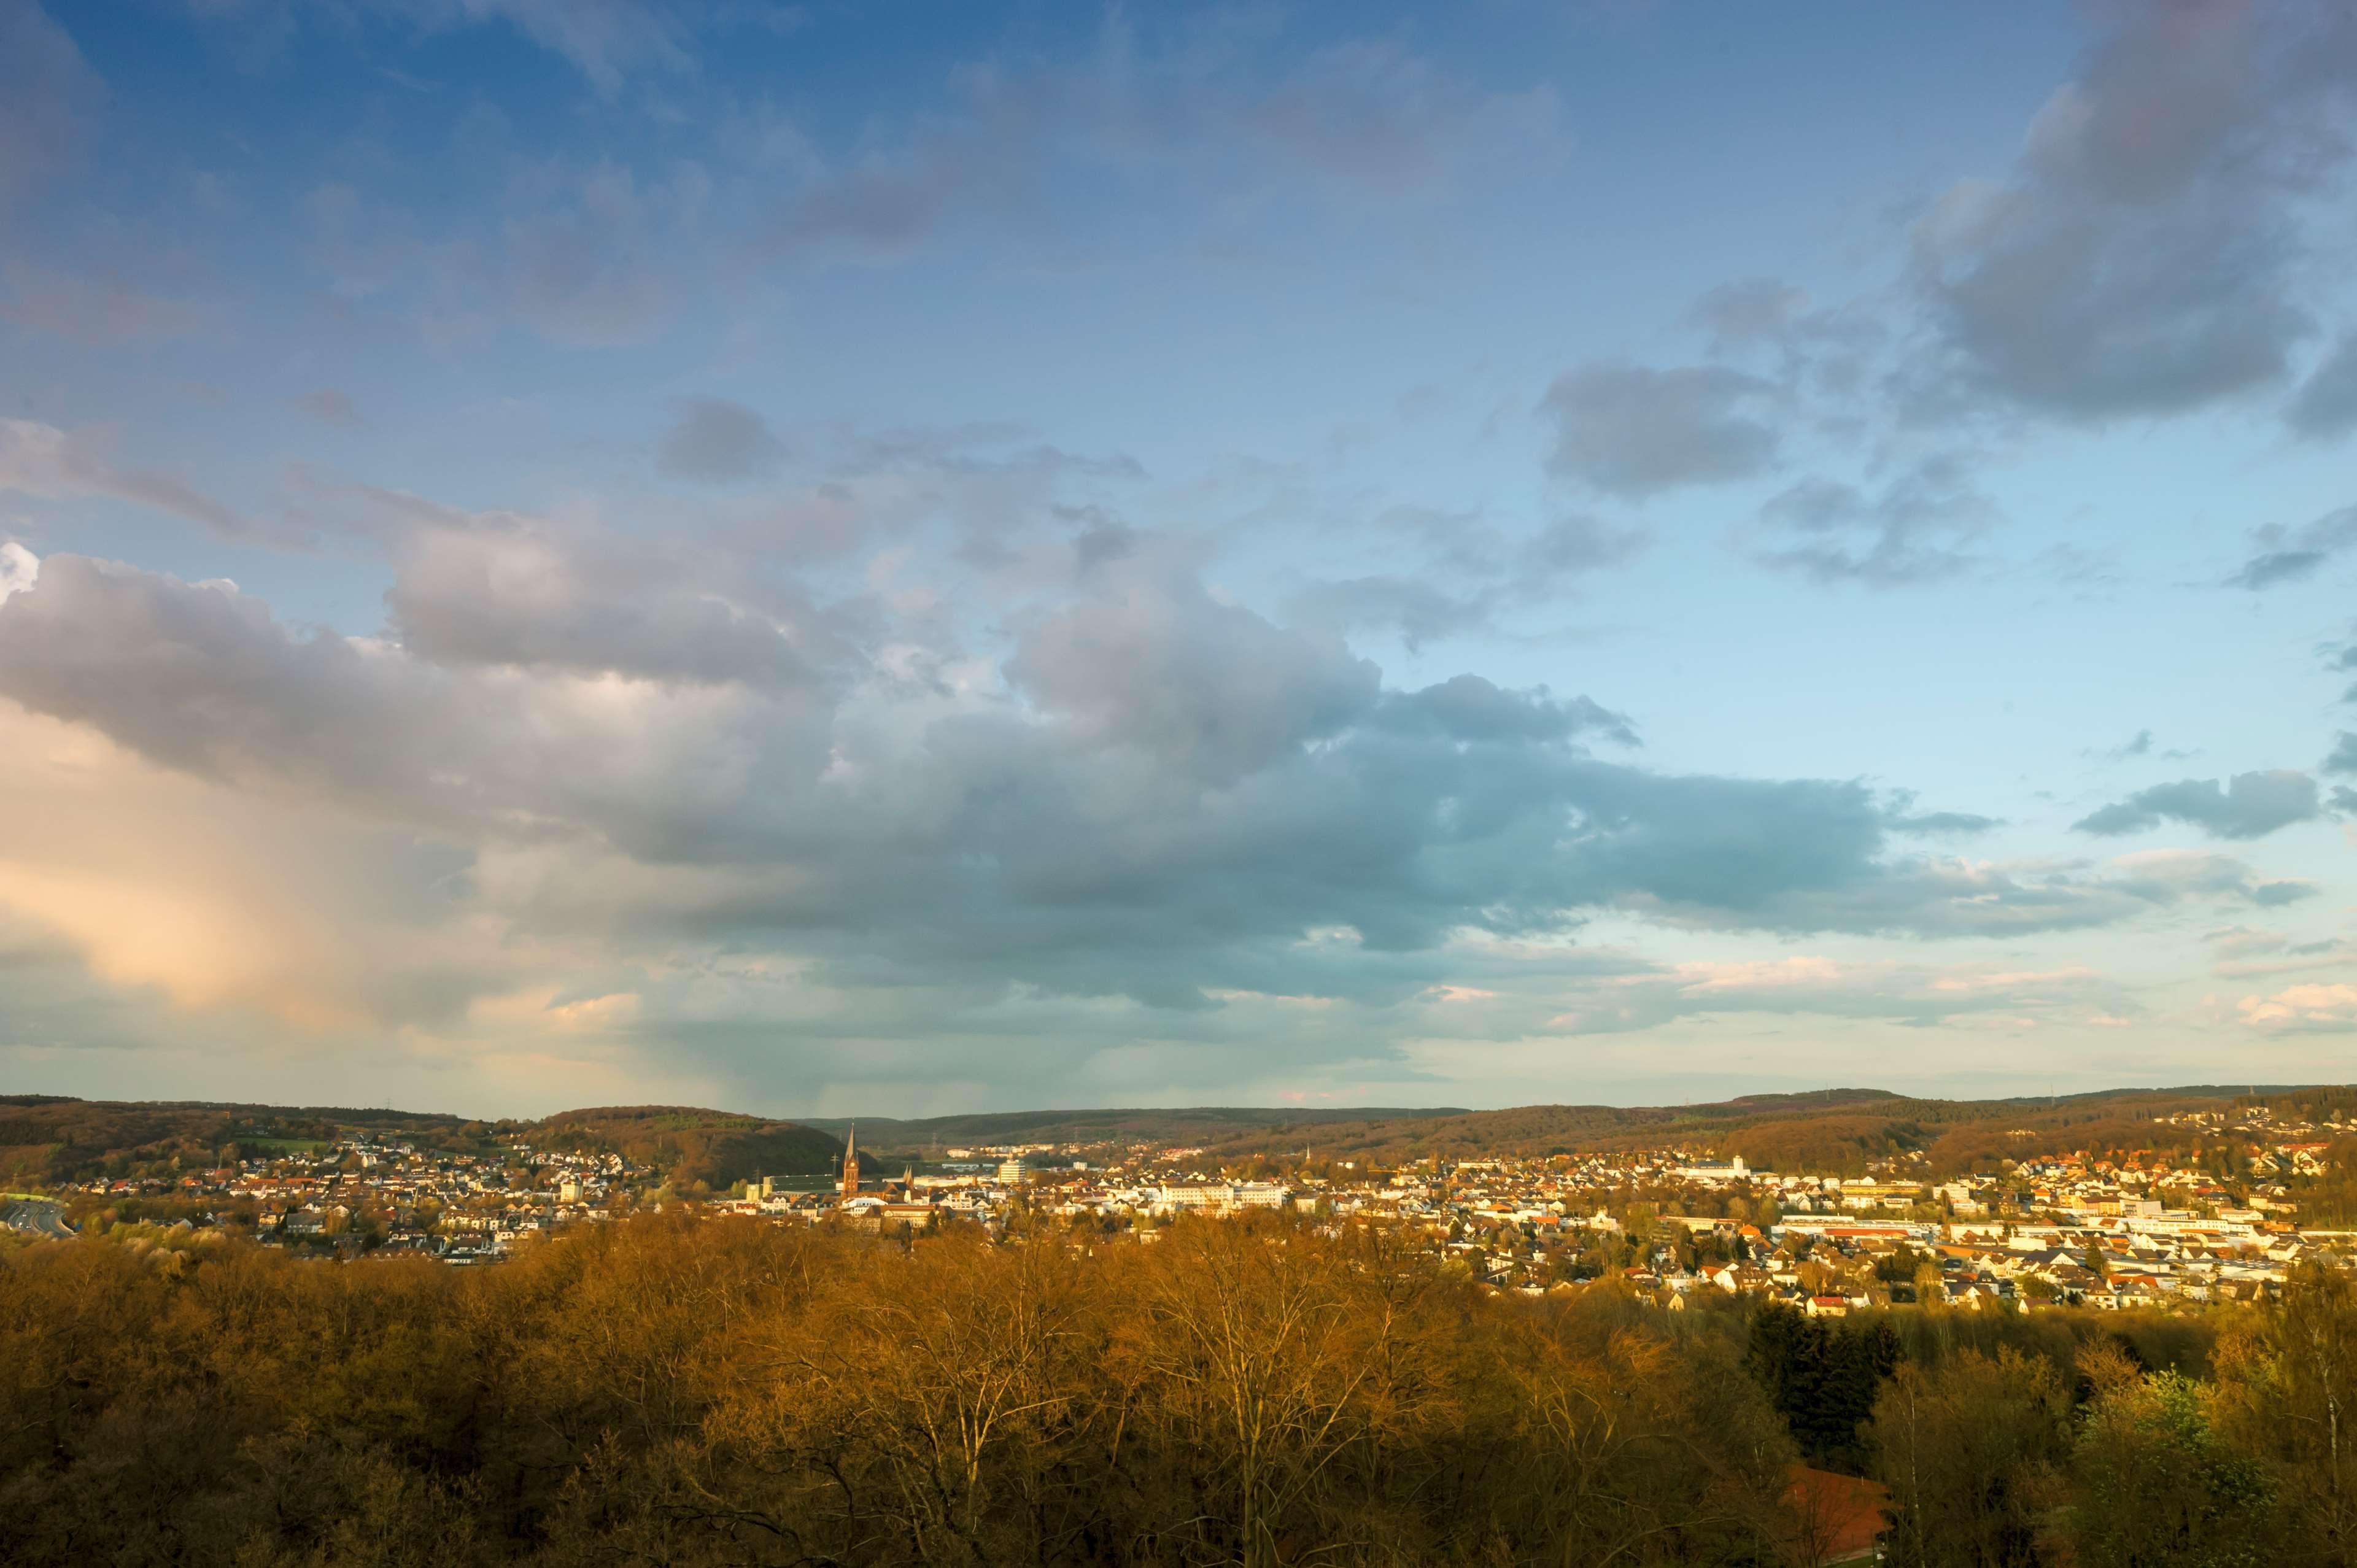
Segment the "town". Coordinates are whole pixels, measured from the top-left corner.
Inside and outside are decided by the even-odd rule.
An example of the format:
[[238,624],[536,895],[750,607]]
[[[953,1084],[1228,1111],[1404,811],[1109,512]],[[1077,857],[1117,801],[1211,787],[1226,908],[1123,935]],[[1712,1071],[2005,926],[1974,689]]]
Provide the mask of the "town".
[[[458,1267],[493,1263],[559,1230],[669,1208],[786,1224],[836,1225],[898,1239],[969,1225],[997,1240],[1061,1234],[1152,1245],[1174,1220],[1280,1211],[1322,1228],[1382,1227],[1494,1289],[1537,1296],[1606,1283],[1676,1312],[1700,1291],[1770,1296],[1817,1316],[1906,1303],[2024,1312],[2052,1305],[2178,1308],[2268,1299],[2302,1262],[2357,1267],[2357,1230],[2303,1222],[2301,1193],[2331,1176],[2334,1142],[2357,1130],[2337,1112],[2317,1122],[2244,1105],[2156,1119],[2236,1154],[2200,1163],[2150,1150],[2026,1154],[1982,1175],[1935,1180],[1920,1152],[1879,1162],[1860,1176],[1764,1170],[1684,1148],[1620,1150],[1536,1157],[1433,1157],[1385,1166],[1299,1152],[1212,1162],[1203,1149],[1138,1142],[949,1146],[925,1156],[861,1155],[855,1127],[834,1170],[823,1176],[748,1178],[718,1191],[675,1187],[662,1170],[616,1153],[554,1150],[510,1134],[487,1152],[454,1152],[371,1133],[253,1153],[210,1169],[102,1176],[56,1195],[82,1232],[181,1246],[236,1234],[323,1260],[422,1254]],[[59,1233],[54,1208],[30,1212]]]

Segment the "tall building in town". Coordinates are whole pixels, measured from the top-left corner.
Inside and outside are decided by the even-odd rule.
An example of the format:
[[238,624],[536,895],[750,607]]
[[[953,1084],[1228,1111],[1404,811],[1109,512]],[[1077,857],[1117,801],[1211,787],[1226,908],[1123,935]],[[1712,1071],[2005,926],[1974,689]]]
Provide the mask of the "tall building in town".
[[856,1123],[847,1130],[841,1176],[841,1194],[847,1197],[856,1195],[859,1184],[859,1167],[856,1146]]

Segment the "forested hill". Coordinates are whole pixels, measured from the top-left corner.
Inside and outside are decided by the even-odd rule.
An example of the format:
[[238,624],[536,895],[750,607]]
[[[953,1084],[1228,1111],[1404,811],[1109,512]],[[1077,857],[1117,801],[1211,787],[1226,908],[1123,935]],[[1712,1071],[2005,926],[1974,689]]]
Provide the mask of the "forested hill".
[[666,1171],[675,1181],[721,1187],[754,1175],[820,1175],[834,1167],[841,1141],[808,1125],[746,1114],[686,1107],[620,1107],[570,1111],[542,1120],[474,1120],[453,1114],[370,1109],[179,1101],[112,1102],[39,1095],[0,1096],[0,1185],[49,1185],[89,1178],[210,1166],[222,1160],[304,1152],[356,1133],[457,1153],[489,1154],[510,1141],[572,1152],[610,1152]]
[[759,1176],[819,1175],[834,1168],[842,1149],[841,1141],[816,1126],[703,1109],[667,1106],[588,1108],[558,1113],[529,1127],[527,1136],[540,1147],[574,1152],[616,1153],[637,1163],[664,1169],[675,1182],[721,1187]]
[[[2314,1114],[2357,1106],[2357,1090],[2255,1085],[2116,1090],[2063,1096],[1954,1101],[1910,1097],[1874,1089],[1837,1089],[1803,1093],[1750,1095],[1717,1102],[1660,1107],[1541,1105],[1403,1119],[1326,1120],[1314,1128],[1320,1156],[1360,1157],[1380,1163],[1481,1155],[1539,1155],[1616,1149],[1681,1147],[1721,1156],[1740,1155],[1757,1168],[1827,1172],[1861,1170],[1871,1161],[1916,1151],[1925,1154],[1936,1172],[1964,1171],[1987,1159],[2075,1150],[2186,1148],[2201,1140],[2201,1128],[2159,1120],[2173,1115],[2266,1102],[2280,1112]],[[1276,1155],[1301,1141],[1292,1127],[1232,1133],[1209,1144],[1214,1155]]]
[[1398,1121],[1417,1121],[1473,1115],[1461,1108],[1396,1108],[1196,1107],[1190,1108],[1118,1108],[965,1113],[913,1119],[875,1117],[805,1119],[806,1124],[840,1135],[856,1124],[863,1147],[928,1151],[946,1145],[1000,1145],[1036,1143],[1147,1142],[1167,1144],[1207,1144],[1339,1124],[1356,1127]]
[[[1202,1147],[1213,1160],[1315,1155],[1380,1163],[1489,1155],[1534,1155],[1650,1147],[1743,1156],[1758,1168],[1847,1173],[1890,1155],[1922,1152],[1935,1173],[1961,1172],[1996,1159],[2069,1150],[2191,1149],[2204,1130],[2163,1117],[2265,1102],[2282,1115],[2357,1114],[2357,1088],[2201,1087],[1951,1101],[1859,1088],[1745,1096],[1722,1101],[1673,1106],[1537,1105],[1501,1110],[1258,1107],[1062,1110],[856,1120],[862,1147],[880,1156],[930,1155],[957,1145],[1048,1144]],[[834,1169],[849,1119],[780,1120],[720,1110],[673,1106],[605,1107],[563,1112],[542,1120],[475,1120],[444,1112],[199,1102],[110,1102],[21,1094],[0,1097],[0,1182],[44,1183],[296,1149],[358,1132],[451,1151],[488,1153],[505,1141],[560,1150],[612,1152],[714,1188],[757,1175],[815,1175]]]

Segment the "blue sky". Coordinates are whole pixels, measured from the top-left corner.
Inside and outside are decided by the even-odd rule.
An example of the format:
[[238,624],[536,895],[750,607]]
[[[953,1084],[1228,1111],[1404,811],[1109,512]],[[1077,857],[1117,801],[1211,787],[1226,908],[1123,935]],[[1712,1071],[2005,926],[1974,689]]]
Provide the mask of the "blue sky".
[[537,1110],[598,1101],[699,1101],[787,1113],[1122,1102],[1655,1101],[1840,1082],[1969,1094],[2135,1082],[2343,1079],[2357,1015],[2351,914],[2357,303],[2347,281],[2357,24],[2327,5],[2172,3],[1932,8],[1491,4],[1461,8],[845,6],[480,0],[0,5],[0,1079],[23,1090]]

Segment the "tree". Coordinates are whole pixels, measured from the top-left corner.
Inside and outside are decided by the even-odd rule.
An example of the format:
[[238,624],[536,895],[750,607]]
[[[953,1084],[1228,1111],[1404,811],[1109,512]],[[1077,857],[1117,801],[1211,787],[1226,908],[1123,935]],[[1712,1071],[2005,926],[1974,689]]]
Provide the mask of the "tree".
[[2038,1545],[2039,1518],[2056,1492],[2056,1464],[2068,1452],[2068,1396],[2051,1365],[2006,1348],[1991,1358],[1967,1348],[1933,1369],[1909,1363],[1899,1367],[1877,1402],[1868,1433],[1877,1475],[1891,1490],[1893,1511],[1889,1560],[1898,1568],[2026,1568],[2041,1561]]
[[1803,1453],[1815,1462],[1855,1472],[1863,1466],[1865,1453],[1857,1427],[1873,1411],[1882,1380],[1898,1366],[1901,1352],[1897,1337],[1885,1321],[1848,1320],[1838,1326],[1781,1305],[1768,1305],[1753,1315],[1744,1365],[1786,1422]]
[[2276,1517],[2266,1475],[2256,1458],[2230,1450],[2213,1426],[2201,1385],[2173,1371],[2119,1378],[2105,1369],[2075,1447],[2072,1466],[2078,1495],[2073,1511],[2075,1562],[2086,1568],[2246,1568],[2273,1563]]
[[2280,1304],[2265,1306],[2237,1323],[2218,1346],[2216,1417],[2222,1437],[2271,1463],[2285,1509],[2287,1557],[2296,1562],[2340,1565],[2357,1560],[2357,1286],[2339,1269],[2312,1264],[2294,1273]]

